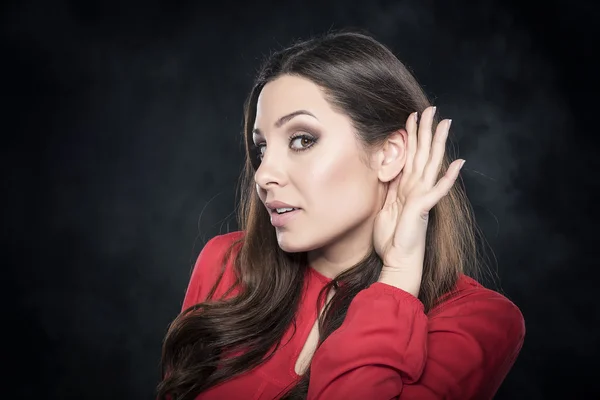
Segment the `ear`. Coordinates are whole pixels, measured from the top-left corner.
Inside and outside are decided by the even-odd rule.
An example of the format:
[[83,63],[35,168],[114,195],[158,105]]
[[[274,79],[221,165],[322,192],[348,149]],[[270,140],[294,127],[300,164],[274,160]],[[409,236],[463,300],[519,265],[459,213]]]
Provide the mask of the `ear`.
[[408,136],[406,129],[402,128],[390,135],[382,147],[376,152],[376,165],[378,177],[380,181],[386,183],[392,181],[402,170],[406,161],[407,140]]

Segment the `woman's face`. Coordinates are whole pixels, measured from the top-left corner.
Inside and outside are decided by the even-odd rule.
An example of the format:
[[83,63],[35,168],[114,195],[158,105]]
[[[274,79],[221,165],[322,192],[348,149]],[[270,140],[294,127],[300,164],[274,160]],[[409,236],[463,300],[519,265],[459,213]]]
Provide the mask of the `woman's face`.
[[258,99],[253,138],[254,144],[258,146],[262,161],[255,175],[256,187],[260,198],[267,209],[278,201],[298,209],[283,215],[269,209],[280,247],[287,252],[309,251],[344,242],[342,248],[354,253],[360,250],[355,247],[370,245],[373,219],[381,207],[382,192],[376,169],[368,167],[369,156],[359,142],[349,117],[333,110],[319,87],[309,80],[295,76],[284,75],[265,85]]

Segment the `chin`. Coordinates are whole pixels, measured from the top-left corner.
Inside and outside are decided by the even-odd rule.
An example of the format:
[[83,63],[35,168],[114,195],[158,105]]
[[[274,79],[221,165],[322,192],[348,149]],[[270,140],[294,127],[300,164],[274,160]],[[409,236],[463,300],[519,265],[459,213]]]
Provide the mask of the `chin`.
[[297,253],[306,251],[305,246],[303,246],[292,238],[289,236],[293,236],[288,232],[283,233],[277,233],[277,239],[279,247],[285,252],[290,253]]
[[284,251],[288,253],[296,253],[308,251],[307,243],[292,232],[288,230],[278,230],[276,234],[279,247]]
[[299,235],[292,232],[294,231],[284,230],[278,231],[277,230],[276,234],[279,247],[284,251],[288,253],[296,253],[312,251],[321,247],[314,238],[308,237],[304,235]]

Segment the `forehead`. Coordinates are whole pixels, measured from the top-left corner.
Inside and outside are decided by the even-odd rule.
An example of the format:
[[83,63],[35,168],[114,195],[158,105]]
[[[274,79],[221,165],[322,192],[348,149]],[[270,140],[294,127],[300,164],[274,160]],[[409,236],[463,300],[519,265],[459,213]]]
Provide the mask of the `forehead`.
[[300,110],[307,110],[319,118],[324,117],[329,113],[333,113],[332,109],[327,101],[321,88],[308,79],[296,76],[284,75],[266,84],[260,93],[257,104],[256,114],[255,127],[266,128],[272,126],[275,121],[282,116]]

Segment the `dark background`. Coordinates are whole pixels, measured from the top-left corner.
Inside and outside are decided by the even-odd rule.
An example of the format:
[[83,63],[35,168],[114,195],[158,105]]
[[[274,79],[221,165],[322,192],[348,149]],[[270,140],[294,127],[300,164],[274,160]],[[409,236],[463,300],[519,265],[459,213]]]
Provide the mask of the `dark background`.
[[235,191],[242,160],[241,141],[242,105],[262,56],[294,39],[349,26],[365,28],[390,47],[412,69],[445,118],[453,118],[452,133],[460,157],[468,160],[462,173],[479,221],[494,251],[504,293],[520,307],[526,319],[527,335],[523,351],[499,392],[497,399],[591,398],[599,394],[598,363],[597,239],[591,187],[598,181],[594,166],[597,107],[597,12],[593,2],[411,1],[227,2],[212,3],[149,1],[20,1],[2,5],[2,106],[3,240],[7,274],[3,274],[3,357],[5,398],[74,399],[151,399],[157,382],[161,342],[168,325],[179,310],[193,261],[208,238],[235,229]]

